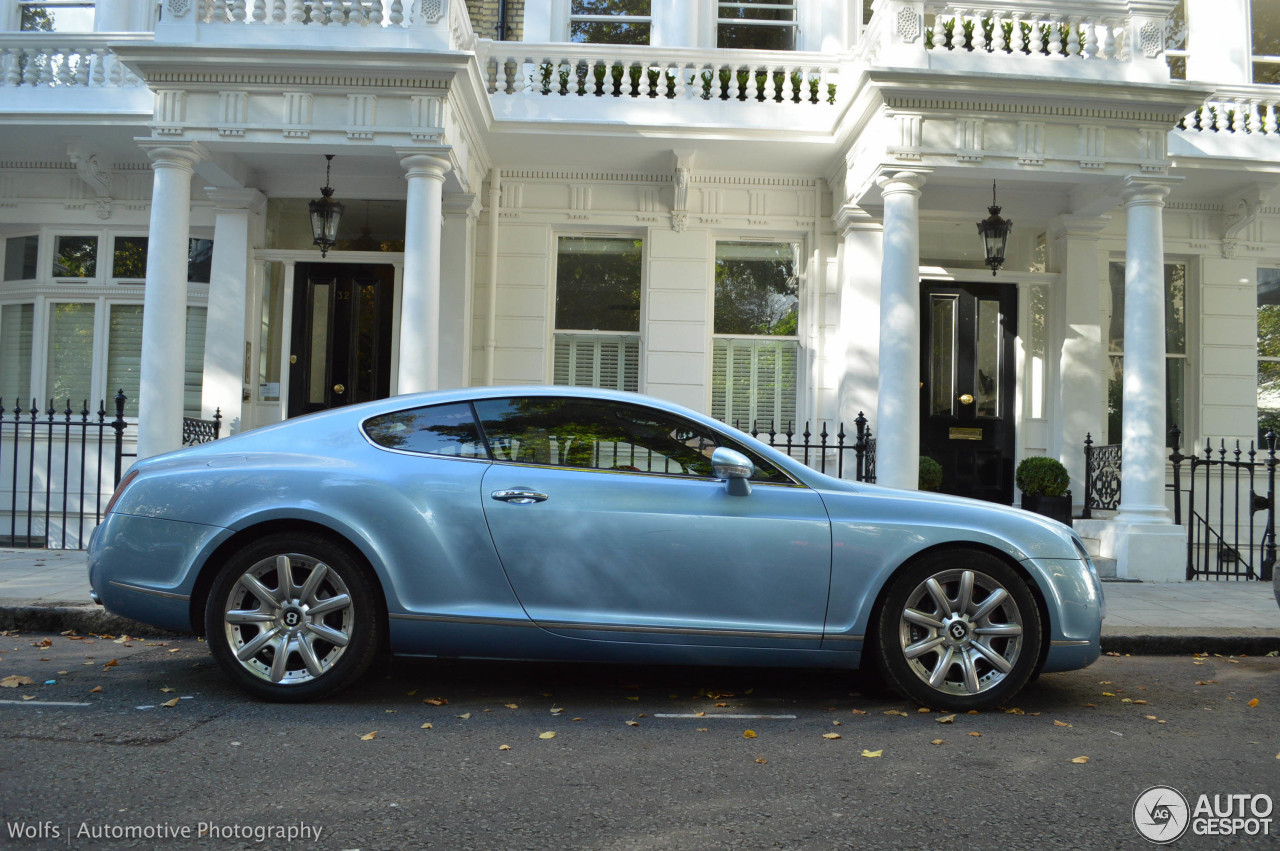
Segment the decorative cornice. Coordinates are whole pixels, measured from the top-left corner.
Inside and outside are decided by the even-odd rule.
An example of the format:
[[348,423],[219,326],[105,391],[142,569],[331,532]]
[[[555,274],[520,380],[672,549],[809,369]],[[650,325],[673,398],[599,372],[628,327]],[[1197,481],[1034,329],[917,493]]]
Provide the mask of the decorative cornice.
[[1175,110],[1155,111],[1098,107],[1068,104],[1054,104],[1041,101],[1033,103],[1003,102],[970,100],[959,97],[920,96],[885,92],[884,97],[885,106],[891,110],[935,111],[960,112],[967,115],[980,114],[1000,114],[1071,119],[1087,118],[1131,122],[1170,123],[1170,117],[1181,118],[1185,114]]

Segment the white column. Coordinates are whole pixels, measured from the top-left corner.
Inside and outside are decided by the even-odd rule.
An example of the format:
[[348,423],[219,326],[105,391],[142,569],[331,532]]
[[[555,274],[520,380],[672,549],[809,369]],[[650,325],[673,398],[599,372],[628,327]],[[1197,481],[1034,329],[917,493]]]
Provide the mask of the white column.
[[1173,183],[1167,179],[1126,177],[1123,196],[1127,214],[1125,292],[1122,451],[1122,500],[1117,521],[1147,524],[1172,522],[1164,499],[1166,442],[1165,308],[1162,214],[1165,199]]
[[[883,226],[858,207],[846,205],[837,216],[837,225],[843,234],[839,252],[839,335],[844,358],[840,367],[838,420],[844,425],[847,434],[853,435],[856,418],[861,412],[872,419],[871,426],[874,434],[879,432],[878,423],[874,422],[878,385],[880,302],[880,272],[882,264]],[[854,478],[856,465],[848,464],[843,468],[847,478]]]
[[479,196],[452,192],[444,206],[441,254],[441,283],[438,387],[443,388],[459,388],[469,386],[473,300],[475,226],[478,218]]
[[190,148],[161,147],[149,150],[154,174],[145,286],[139,398],[138,459],[142,459],[180,448],[182,432],[189,225],[192,175],[199,155]]
[[246,330],[246,311],[251,243],[251,224],[254,216],[265,208],[266,198],[256,189],[222,189],[208,187],[205,194],[215,203],[215,223],[206,326],[202,397],[202,418],[212,419],[216,409],[221,409],[224,436],[242,431],[243,395],[251,389],[245,383],[244,341]]
[[1083,506],[1085,470],[1083,445],[1086,435],[1091,435],[1095,444],[1107,444],[1106,423],[1102,409],[1103,383],[1100,365],[1104,363],[1100,308],[1102,266],[1099,254],[1099,236],[1109,222],[1109,217],[1067,216],[1056,217],[1050,223],[1055,263],[1062,276],[1061,285],[1051,289],[1054,322],[1050,324],[1048,342],[1062,339],[1058,368],[1058,397],[1055,407],[1058,412],[1059,431],[1050,437],[1050,454],[1056,455],[1070,473],[1073,503],[1076,508]]
[[920,430],[919,403],[920,361],[919,197],[928,172],[887,170],[877,178],[884,200],[879,343],[878,406],[873,426],[880,437],[877,444],[877,484],[916,490],[918,483]]
[[406,234],[402,307],[399,319],[399,366],[396,394],[434,390],[439,387],[439,366],[442,209],[444,176],[451,168],[450,160],[437,153],[401,152],[401,164],[407,174]]

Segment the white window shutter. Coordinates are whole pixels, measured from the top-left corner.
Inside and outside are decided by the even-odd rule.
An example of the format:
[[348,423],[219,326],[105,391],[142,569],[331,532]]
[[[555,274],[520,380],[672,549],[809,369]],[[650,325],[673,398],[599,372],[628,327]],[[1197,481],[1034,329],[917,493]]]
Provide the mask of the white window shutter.
[[114,397],[117,390],[123,389],[127,399],[125,410],[126,416],[138,416],[143,315],[143,305],[111,304],[109,310],[108,349],[106,378],[108,395]]
[[94,355],[94,325],[95,303],[54,303],[51,308],[47,354],[47,379],[45,404],[51,398],[65,405],[68,399],[81,403],[90,399],[92,392],[91,384]]
[[564,386],[583,386],[632,391],[638,391],[639,357],[639,337],[626,335],[603,335],[556,333],[554,341],[553,383]]
[[[200,418],[202,411],[202,391],[207,307],[187,307],[187,314],[185,356],[184,399],[184,416]],[[212,405],[218,400],[211,400]]]
[[794,427],[796,413],[798,382],[798,341],[786,339],[720,338],[713,340],[712,416],[747,431],[775,429],[781,432]]
[[0,398],[8,399],[8,408],[13,409],[15,402],[24,408],[31,403],[31,378],[34,307],[32,303],[3,305],[0,309]]

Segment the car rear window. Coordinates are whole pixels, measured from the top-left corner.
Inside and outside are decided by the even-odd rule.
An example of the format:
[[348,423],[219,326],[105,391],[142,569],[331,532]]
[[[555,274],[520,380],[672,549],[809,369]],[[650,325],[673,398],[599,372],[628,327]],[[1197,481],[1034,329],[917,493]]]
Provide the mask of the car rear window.
[[456,403],[415,408],[377,416],[365,421],[362,427],[370,440],[383,447],[426,454],[465,458],[488,459],[488,454],[476,424],[470,403]]

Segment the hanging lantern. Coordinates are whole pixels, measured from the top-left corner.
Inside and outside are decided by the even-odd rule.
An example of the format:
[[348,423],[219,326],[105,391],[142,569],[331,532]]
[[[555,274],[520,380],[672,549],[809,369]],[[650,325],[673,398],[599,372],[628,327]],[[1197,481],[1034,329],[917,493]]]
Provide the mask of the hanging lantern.
[[326,177],[325,186],[321,188],[322,198],[308,202],[314,244],[320,247],[322,258],[326,255],[328,250],[336,243],[340,220],[345,206],[332,198],[334,190],[329,186],[331,162],[335,155],[326,155]]
[[977,223],[978,231],[982,239],[984,248],[985,264],[991,268],[994,276],[1004,263],[1008,238],[1012,228],[1012,221],[1004,219],[999,215],[1001,207],[996,204],[996,185],[993,180],[993,195],[992,204],[988,209],[991,216]]

